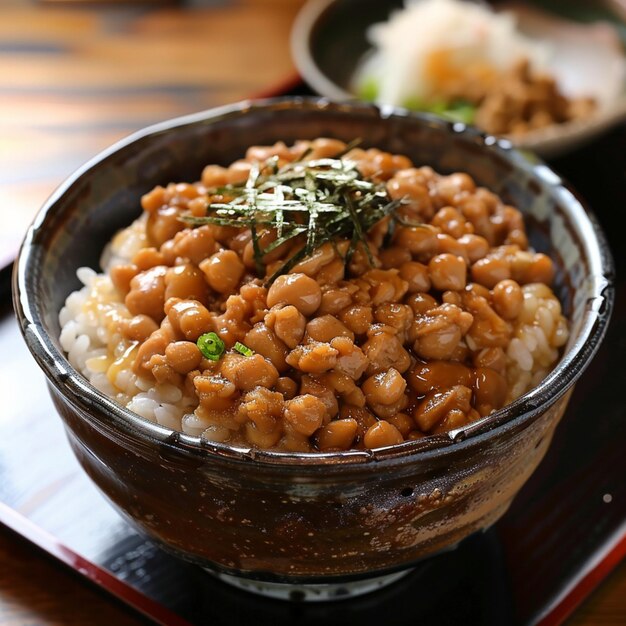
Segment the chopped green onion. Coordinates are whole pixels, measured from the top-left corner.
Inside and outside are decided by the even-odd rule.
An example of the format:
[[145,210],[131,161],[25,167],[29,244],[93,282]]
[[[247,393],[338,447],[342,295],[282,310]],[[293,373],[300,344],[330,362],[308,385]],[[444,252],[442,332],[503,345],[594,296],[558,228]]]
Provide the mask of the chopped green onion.
[[197,345],[204,357],[213,361],[218,361],[221,357],[225,350],[225,342],[214,332],[210,332],[202,335],[197,339]]
[[473,123],[476,112],[476,106],[469,102],[460,100],[449,103],[435,103],[429,110],[451,121],[469,124]]
[[414,97],[408,97],[402,104],[403,107],[414,111],[423,111],[433,113],[453,122],[461,122],[466,124],[470,124],[474,122],[477,107],[471,103],[463,100],[456,100],[451,102],[441,101],[427,102]]
[[372,102],[376,100],[378,96],[380,91],[378,81],[375,77],[367,77],[358,87],[358,95],[361,99]]
[[239,342],[236,342],[233,348],[235,351],[243,355],[248,357],[253,355],[256,353],[252,349]]
[[[421,99],[415,96],[408,96],[401,104],[402,107],[413,111],[431,111],[431,107]],[[436,112],[435,110],[431,112]]]

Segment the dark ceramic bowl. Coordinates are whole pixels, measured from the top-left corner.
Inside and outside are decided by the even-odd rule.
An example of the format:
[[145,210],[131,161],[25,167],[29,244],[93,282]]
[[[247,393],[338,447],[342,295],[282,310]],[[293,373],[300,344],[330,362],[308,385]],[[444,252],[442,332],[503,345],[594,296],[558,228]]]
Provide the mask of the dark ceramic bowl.
[[[446,548],[498,519],[543,457],[566,406],[574,382],[581,376],[604,335],[613,301],[612,262],[603,236],[590,212],[547,166],[476,132],[429,117],[310,99],[285,99],[238,104],[171,121],[141,131],[99,155],[65,182],[44,206],[26,236],[15,271],[15,306],[26,342],[44,373],[76,456],[93,481],[128,520],[177,555],[223,573],[272,582],[324,583],[379,576],[408,568],[418,560]],[[139,197],[158,183],[198,179],[205,163],[227,164],[242,155],[249,145],[330,135],[347,141],[359,136],[366,145],[408,155],[417,165],[428,164],[442,172],[465,171],[526,213],[533,247],[550,254],[559,269],[555,289],[571,322],[571,337],[557,368],[537,387],[511,405],[461,430],[380,450],[309,454],[284,453],[235,448],[179,433],[150,422],[121,407],[91,386],[68,362],[60,346],[58,314],[68,294],[79,286],[75,273],[79,266],[97,267],[100,251],[113,234],[139,214]]]

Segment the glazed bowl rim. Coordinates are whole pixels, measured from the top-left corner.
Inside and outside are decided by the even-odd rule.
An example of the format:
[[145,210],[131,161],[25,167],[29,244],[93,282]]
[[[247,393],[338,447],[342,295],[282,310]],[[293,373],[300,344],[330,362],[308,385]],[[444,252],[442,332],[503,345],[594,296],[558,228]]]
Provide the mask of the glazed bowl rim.
[[[167,120],[144,128],[118,141],[81,166],[62,183],[45,202],[27,231],[14,268],[13,281],[14,306],[23,336],[32,354],[51,384],[75,407],[81,407],[91,426],[108,429],[131,438],[169,445],[184,451],[227,460],[273,465],[303,466],[358,465],[372,461],[401,462],[423,460],[474,445],[481,445],[494,437],[540,416],[570,388],[580,376],[597,350],[606,331],[614,300],[614,266],[605,237],[592,213],[566,182],[535,156],[513,148],[509,141],[491,136],[463,124],[449,122],[429,114],[412,112],[402,108],[361,103],[341,103],[318,97],[283,97],[239,102]],[[507,406],[465,427],[445,433],[373,450],[354,450],[331,452],[297,453],[255,449],[213,442],[170,429],[148,420],[121,406],[91,385],[70,363],[49,335],[39,311],[38,296],[29,289],[30,278],[42,255],[38,241],[45,229],[48,217],[82,179],[87,178],[106,160],[135,143],[195,125],[208,125],[247,115],[278,113],[282,111],[323,114],[324,110],[344,115],[359,115],[384,120],[396,118],[408,119],[460,137],[498,155],[512,166],[549,188],[552,196],[558,195],[585,245],[592,271],[588,278],[591,293],[578,337],[548,375],[540,384]],[[98,411],[106,413],[106,425],[96,417]]]

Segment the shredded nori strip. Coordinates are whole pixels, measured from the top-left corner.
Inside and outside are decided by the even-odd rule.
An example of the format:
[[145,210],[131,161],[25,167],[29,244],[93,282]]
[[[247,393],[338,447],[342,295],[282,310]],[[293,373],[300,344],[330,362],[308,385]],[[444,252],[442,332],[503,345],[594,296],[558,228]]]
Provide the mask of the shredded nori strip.
[[[343,261],[348,265],[360,243],[372,266],[373,260],[366,234],[372,226],[388,215],[393,215],[403,201],[390,199],[384,183],[378,183],[363,177],[354,162],[343,157],[360,142],[351,142],[337,157],[304,161],[311,149],[304,152],[300,159],[278,167],[278,159],[274,156],[262,164],[254,163],[247,180],[243,183],[226,185],[207,190],[208,197],[223,196],[228,201],[208,203],[206,216],[181,215],[180,219],[192,226],[212,224],[250,229],[257,275],[262,278],[266,273],[264,256],[287,242],[293,241],[295,251],[266,281],[267,287],[279,276],[286,273],[324,243],[331,242],[335,247],[337,238],[347,238],[351,242]],[[261,232],[272,228],[276,230],[276,239],[265,247],[261,246]],[[297,242],[297,237],[304,237],[302,244]]]

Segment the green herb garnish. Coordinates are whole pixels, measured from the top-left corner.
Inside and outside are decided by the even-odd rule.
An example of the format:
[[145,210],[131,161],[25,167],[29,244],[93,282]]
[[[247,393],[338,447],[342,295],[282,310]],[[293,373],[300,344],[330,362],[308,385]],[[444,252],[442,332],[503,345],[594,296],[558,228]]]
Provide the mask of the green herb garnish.
[[465,124],[473,124],[477,107],[471,103],[462,100],[445,103],[444,102],[436,103],[431,105],[426,109],[451,121],[464,123]]
[[233,347],[233,350],[247,357],[254,355],[256,353],[252,349],[237,341]]
[[[461,122],[465,124],[473,124],[475,119],[477,109],[476,105],[463,99],[458,99],[451,101],[438,100],[436,101],[431,101],[413,96],[408,96],[399,104],[404,108],[414,111],[421,111],[433,113],[453,122]],[[358,85],[357,92],[358,97],[363,100],[374,102],[378,100],[380,93],[380,86],[377,78],[371,76],[366,78]]]
[[379,87],[378,80],[373,77],[366,77],[361,83],[358,87],[358,94],[359,98],[367,101],[374,102],[378,98],[379,92]]
[[429,102],[412,97],[406,99],[403,103],[404,108],[416,111],[423,111],[433,113],[450,121],[459,122],[466,124],[473,124],[477,108],[474,104],[464,100],[456,100],[451,102],[441,101]]
[[214,332],[210,332],[202,335],[197,339],[197,346],[204,357],[213,361],[218,361],[221,357],[225,350],[225,342]]
[[[269,286],[278,276],[287,272],[323,244],[341,238],[351,240],[349,252],[344,259],[347,264],[357,246],[361,243],[370,258],[366,237],[370,228],[387,215],[391,215],[402,202],[390,198],[384,184],[365,179],[358,170],[355,162],[342,157],[359,142],[353,142],[336,157],[304,161],[306,154],[296,161],[277,168],[277,159],[269,159],[266,163],[254,165],[246,182],[208,190],[208,195],[221,194],[229,201],[208,204],[206,217],[183,215],[180,219],[191,225],[215,224],[250,229],[258,277],[265,276],[264,256],[281,245],[291,242],[295,251],[265,282]],[[277,237],[264,248],[261,243],[263,233],[272,229]]]

